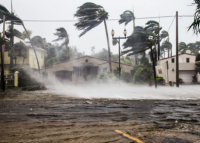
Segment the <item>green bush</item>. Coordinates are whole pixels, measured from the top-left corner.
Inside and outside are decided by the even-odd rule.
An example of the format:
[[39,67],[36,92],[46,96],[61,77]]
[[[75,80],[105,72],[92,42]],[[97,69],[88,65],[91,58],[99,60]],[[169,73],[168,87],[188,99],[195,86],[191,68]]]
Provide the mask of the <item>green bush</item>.
[[130,81],[131,83],[132,78],[130,73],[128,72],[122,72],[121,76],[122,80],[129,83]]
[[31,69],[29,68],[17,67],[15,67],[10,70],[10,71],[14,73],[17,71],[19,72],[18,77],[19,77],[18,82],[18,86],[20,87],[29,86],[36,85],[40,85],[42,84],[38,82],[34,79],[32,79],[28,73],[31,73]]
[[151,66],[147,66],[142,65],[138,66],[134,66],[134,71],[136,68],[136,71],[133,77],[133,82],[136,83],[146,83],[150,81],[151,81],[151,77],[153,76],[153,71]]

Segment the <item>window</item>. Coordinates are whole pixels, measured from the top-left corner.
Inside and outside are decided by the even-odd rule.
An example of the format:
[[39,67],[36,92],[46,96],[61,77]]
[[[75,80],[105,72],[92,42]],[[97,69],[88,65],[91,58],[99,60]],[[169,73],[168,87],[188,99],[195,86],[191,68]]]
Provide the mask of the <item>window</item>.
[[172,57],[171,62],[174,63],[175,61],[174,57],[173,59]]
[[190,59],[188,58],[186,58],[186,63],[189,63],[190,61]]

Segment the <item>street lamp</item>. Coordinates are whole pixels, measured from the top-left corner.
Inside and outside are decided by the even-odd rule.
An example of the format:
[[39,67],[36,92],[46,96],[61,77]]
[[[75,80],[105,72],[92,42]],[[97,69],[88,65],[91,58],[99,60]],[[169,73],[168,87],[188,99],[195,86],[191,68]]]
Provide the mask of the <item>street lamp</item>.
[[126,39],[127,32],[125,28],[123,32],[123,33],[125,37],[114,37],[115,32],[114,31],[113,29],[111,32],[112,38],[114,39],[118,39],[119,49],[119,79],[120,81],[121,73],[120,60],[120,39]]

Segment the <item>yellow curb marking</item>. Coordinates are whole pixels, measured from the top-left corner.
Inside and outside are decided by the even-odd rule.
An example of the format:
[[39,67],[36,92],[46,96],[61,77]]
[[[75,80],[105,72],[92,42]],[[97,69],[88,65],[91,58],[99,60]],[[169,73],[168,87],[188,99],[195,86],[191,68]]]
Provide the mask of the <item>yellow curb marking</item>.
[[143,142],[138,139],[128,135],[128,134],[122,132],[118,130],[115,130],[115,132],[119,133],[128,138],[137,142],[138,143],[145,143]]

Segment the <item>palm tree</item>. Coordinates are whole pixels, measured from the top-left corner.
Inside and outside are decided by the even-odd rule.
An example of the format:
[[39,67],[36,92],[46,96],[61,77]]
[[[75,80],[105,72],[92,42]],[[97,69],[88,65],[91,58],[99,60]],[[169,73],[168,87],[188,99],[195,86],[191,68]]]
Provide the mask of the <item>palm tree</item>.
[[[11,49],[11,47],[14,51],[14,43],[13,45],[14,41],[14,37],[16,37],[21,38],[22,34],[21,32],[16,29],[13,28],[12,25],[9,25],[7,31],[5,31],[5,34],[8,39],[9,37],[12,44],[12,46],[8,48]],[[10,69],[13,68],[13,54],[10,54]]]
[[66,48],[66,54],[67,60],[70,59],[69,54],[68,48],[69,40],[69,35],[68,35],[66,30],[64,29],[66,28],[61,27],[57,29],[56,28],[56,33],[54,35],[58,36],[58,38],[54,40],[54,42],[62,40],[63,42],[61,45],[61,47],[65,46]]
[[[119,22],[118,20],[119,24],[123,24],[123,22],[126,26],[129,22],[133,21],[133,33],[135,30],[135,17],[133,12],[129,10],[127,10],[123,12],[124,13],[120,15],[120,18]],[[137,61],[137,54],[135,54],[135,64],[137,65],[138,64]]]
[[188,51],[189,49],[193,55],[194,54],[197,55],[198,53],[198,49],[197,51],[196,44],[194,43],[191,43],[187,44]]
[[[28,32],[22,20],[15,15],[14,14],[13,12],[10,13],[4,6],[0,5],[0,25],[3,21],[3,18],[4,14],[6,18],[5,17],[5,21],[10,21],[11,23],[12,30],[13,28],[14,23],[16,25],[22,25],[28,36]],[[37,60],[39,75],[40,73],[40,68],[38,58],[35,50],[31,42],[31,41],[30,37],[27,38],[30,40],[31,46],[33,50],[36,57],[36,61]],[[13,48],[14,43],[14,36],[13,35],[10,37],[13,37],[13,38],[11,38],[12,45]],[[11,9],[12,11],[12,7],[11,5]]]
[[178,52],[182,54],[187,52],[185,51],[189,49],[188,48],[185,42],[180,42],[178,46]]
[[172,48],[172,44],[170,42],[166,40],[166,41],[163,42],[161,46],[163,50],[164,49],[168,50],[168,58],[169,56],[169,52]]
[[150,31],[146,30],[143,30],[139,31],[135,31],[131,36],[127,37],[127,41],[123,44],[125,50],[127,48],[132,48],[124,51],[123,50],[123,54],[127,54],[127,56],[133,55],[135,54],[142,53],[147,50],[150,49],[151,57],[153,65],[154,75],[155,88],[156,87],[157,87],[156,75],[155,62],[155,58],[156,58],[153,54],[153,46],[156,42],[157,38],[155,34]]
[[106,34],[108,47],[108,58],[110,70],[110,72],[112,72],[111,61],[111,56],[109,40],[107,28],[106,21],[108,18],[108,14],[101,5],[98,5],[94,3],[87,2],[80,6],[74,15],[74,16],[78,18],[78,22],[75,25],[75,27],[79,30],[83,30],[83,32],[78,36],[80,37],[82,36],[89,31],[94,28],[101,24],[103,22],[104,22]]
[[195,3],[193,3],[197,5],[195,14],[194,15],[194,20],[190,26],[189,25],[188,32],[192,27],[194,32],[194,33],[198,34],[200,31],[199,25],[200,23],[200,1],[198,0],[194,0]]

